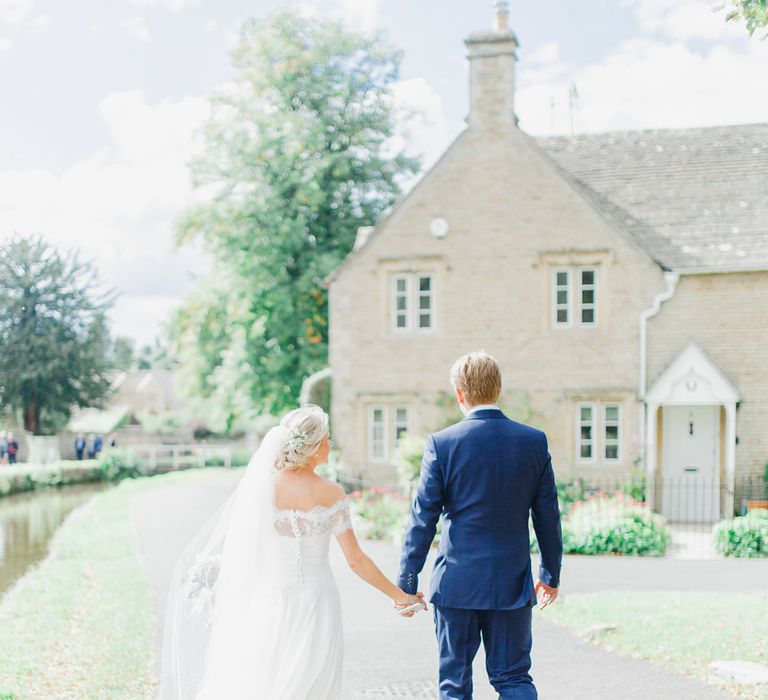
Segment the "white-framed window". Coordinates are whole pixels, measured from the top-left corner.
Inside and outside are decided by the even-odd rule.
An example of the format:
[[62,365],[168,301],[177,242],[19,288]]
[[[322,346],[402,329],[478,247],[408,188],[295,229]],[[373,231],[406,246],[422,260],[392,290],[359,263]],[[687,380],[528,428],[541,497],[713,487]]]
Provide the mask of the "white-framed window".
[[410,410],[408,406],[396,406],[394,410],[395,414],[394,419],[394,443],[396,447],[403,434],[410,432]]
[[395,332],[424,331],[430,331],[434,329],[435,323],[435,282],[433,274],[398,274],[392,277],[392,327]]
[[393,329],[400,331],[407,331],[410,326],[410,277],[403,275],[398,275],[393,278]]
[[421,330],[431,329],[433,325],[433,310],[434,306],[433,299],[433,279],[431,275],[418,275],[418,302],[417,306],[418,312],[418,319],[417,328]]
[[557,326],[570,326],[570,270],[566,269],[555,269],[553,275],[553,323]]
[[578,436],[577,459],[581,462],[593,462],[595,454],[594,448],[595,428],[595,408],[593,404],[580,403],[577,407],[577,418]]
[[595,325],[597,322],[597,271],[593,268],[584,268],[579,270],[580,288],[579,298],[580,304],[580,323],[583,325]]
[[555,327],[569,327],[574,325],[593,326],[597,325],[597,300],[598,288],[597,269],[593,267],[577,267],[573,268],[557,268],[553,269],[552,288],[552,322]]
[[386,411],[384,406],[370,406],[368,412],[368,455],[371,462],[380,462],[385,461],[387,457],[386,440]]
[[603,459],[608,462],[620,462],[621,418],[620,406],[616,404],[605,404],[603,407]]

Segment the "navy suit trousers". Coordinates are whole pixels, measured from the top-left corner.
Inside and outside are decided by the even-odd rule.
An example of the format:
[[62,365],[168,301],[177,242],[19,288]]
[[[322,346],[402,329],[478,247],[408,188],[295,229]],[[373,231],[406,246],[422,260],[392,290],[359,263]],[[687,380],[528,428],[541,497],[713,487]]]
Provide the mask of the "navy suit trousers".
[[530,655],[532,639],[531,632],[532,608],[527,606],[511,610],[475,610],[445,607],[434,605],[434,615],[440,658],[440,677],[439,682],[440,700],[472,700],[472,664],[482,639],[486,656],[486,667],[489,679],[499,696],[500,700],[536,700],[538,695],[529,672],[531,664]]

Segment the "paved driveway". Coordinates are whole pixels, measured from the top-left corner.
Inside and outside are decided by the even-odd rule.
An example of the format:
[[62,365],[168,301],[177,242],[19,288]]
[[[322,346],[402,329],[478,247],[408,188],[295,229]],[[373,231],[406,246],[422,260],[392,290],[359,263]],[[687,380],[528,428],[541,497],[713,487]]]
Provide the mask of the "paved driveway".
[[[344,602],[345,664],[345,691],[353,698],[435,698],[436,647],[430,614],[420,614],[410,619],[397,618],[384,596],[362,583],[347,568],[337,547],[332,547],[332,561]],[[645,661],[613,654],[586,642],[534,612],[534,635],[533,674],[542,700],[593,700],[597,698],[632,700],[705,700],[731,697],[711,687]],[[731,560],[703,561],[605,557],[566,557],[563,577],[565,593],[605,590],[753,590],[766,585],[757,574],[766,567],[763,562]],[[143,559],[156,589],[158,618],[157,643],[161,641],[164,601],[175,558],[196,529],[210,516],[231,491],[240,471],[147,492],[135,498],[132,510]],[[363,546],[385,572],[395,574],[399,553],[392,545],[371,541]],[[476,699],[496,698],[487,682],[481,651],[476,662]]]

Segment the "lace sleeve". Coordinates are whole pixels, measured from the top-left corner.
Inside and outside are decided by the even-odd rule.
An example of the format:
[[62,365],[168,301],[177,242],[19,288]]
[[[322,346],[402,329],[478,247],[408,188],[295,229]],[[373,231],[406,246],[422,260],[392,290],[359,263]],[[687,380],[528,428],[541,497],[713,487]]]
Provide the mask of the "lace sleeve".
[[349,505],[346,500],[342,500],[331,515],[330,522],[331,530],[334,535],[338,535],[352,528],[351,517]]

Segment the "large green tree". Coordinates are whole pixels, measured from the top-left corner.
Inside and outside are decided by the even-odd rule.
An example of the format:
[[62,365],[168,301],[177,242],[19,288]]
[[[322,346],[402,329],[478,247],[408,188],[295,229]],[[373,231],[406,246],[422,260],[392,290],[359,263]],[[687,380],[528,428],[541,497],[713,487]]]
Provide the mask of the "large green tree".
[[745,22],[748,31],[751,36],[759,29],[768,27],[768,0],[734,0],[727,3],[728,13],[726,19],[729,21],[741,20]]
[[99,406],[109,391],[110,341],[105,314],[112,301],[112,296],[100,291],[95,270],[90,264],[82,262],[76,253],[61,253],[40,238],[17,236],[0,246],[0,390],[0,408],[23,414],[24,429],[36,435],[54,432],[65,424],[73,406]]
[[229,396],[228,425],[246,405],[258,412],[277,413],[296,402],[303,378],[327,363],[327,294],[323,280],[352,249],[358,226],[374,224],[400,193],[400,181],[416,172],[418,163],[393,147],[397,113],[391,92],[402,58],[380,35],[362,36],[350,33],[337,23],[281,13],[264,20],[247,22],[233,58],[237,73],[233,86],[212,99],[212,116],[204,130],[205,152],[192,166],[196,184],[207,193],[206,202],[187,213],[180,228],[180,241],[201,238],[216,260],[214,277],[199,287],[174,323],[182,374],[197,394],[213,397],[224,383],[239,395]]

